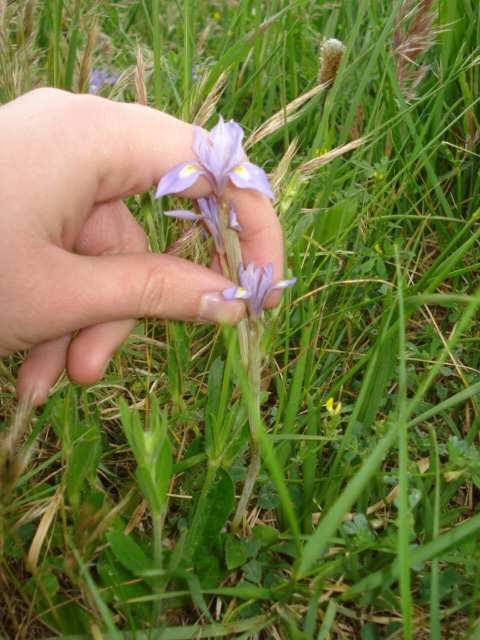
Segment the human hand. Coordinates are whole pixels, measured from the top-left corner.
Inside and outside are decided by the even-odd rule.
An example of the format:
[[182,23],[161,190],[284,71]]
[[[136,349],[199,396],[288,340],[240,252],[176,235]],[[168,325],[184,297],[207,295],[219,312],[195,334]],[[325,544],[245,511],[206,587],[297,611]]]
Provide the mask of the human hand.
[[[17,395],[37,406],[45,401],[51,387],[66,367],[69,378],[81,384],[92,384],[101,378],[111,357],[133,329],[137,317],[152,316],[160,318],[236,323],[246,313],[242,300],[225,300],[220,293],[232,284],[218,272],[173,256],[148,253],[148,239],[121,199],[148,190],[162,175],[180,163],[192,160],[194,135],[193,127],[159,111],[138,105],[116,103],[94,96],[71,94],[55,89],[39,89],[0,107],[0,357],[22,350],[30,350],[18,374]],[[244,262],[273,263],[277,280],[283,278],[283,241],[281,227],[268,199],[256,191],[228,187],[243,231],[239,234]],[[210,195],[211,184],[203,177],[181,195],[193,199]],[[268,307],[279,302],[280,291],[271,294]]]

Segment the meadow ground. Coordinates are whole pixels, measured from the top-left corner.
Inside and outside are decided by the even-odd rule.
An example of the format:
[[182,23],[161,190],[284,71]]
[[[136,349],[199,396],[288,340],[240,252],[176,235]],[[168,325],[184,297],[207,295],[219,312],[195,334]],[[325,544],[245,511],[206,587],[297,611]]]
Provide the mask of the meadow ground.
[[[0,496],[0,635],[4,638],[250,638],[275,639],[480,638],[479,609],[480,372],[479,287],[480,249],[479,164],[479,5],[475,0],[384,0],[177,2],[153,0],[0,0],[0,103],[7,102],[37,86],[54,86],[75,92],[94,91],[113,100],[144,103],[211,129],[220,114],[243,125],[249,157],[268,172],[285,235],[287,276],[298,278],[278,309],[264,315],[260,410],[255,414],[234,331],[212,326],[144,319],[112,361],[102,382],[84,389],[62,377],[43,406],[31,413],[16,404],[14,388],[22,353],[0,360],[1,479]],[[128,199],[127,204],[147,233],[153,252],[167,249],[198,262],[208,262],[211,241],[203,242],[200,226],[162,216],[180,202],[171,197],[154,200],[151,193]],[[252,460],[247,411],[253,412],[262,463],[239,527],[230,526]],[[325,39],[341,39],[346,49],[331,77],[319,59]],[[146,457],[142,434],[149,432],[158,446]],[[91,85],[95,68],[113,81]]]

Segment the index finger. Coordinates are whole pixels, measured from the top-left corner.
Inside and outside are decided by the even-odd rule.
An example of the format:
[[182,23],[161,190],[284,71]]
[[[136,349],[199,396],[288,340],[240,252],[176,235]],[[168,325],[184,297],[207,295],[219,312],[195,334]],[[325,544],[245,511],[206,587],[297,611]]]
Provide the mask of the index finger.
[[[157,184],[163,175],[183,162],[197,160],[193,150],[194,138],[193,126],[153,109],[139,105],[114,103],[91,96],[83,96],[88,114],[87,103],[102,102],[104,124],[101,128],[105,152],[97,160],[99,173],[103,178],[99,186],[99,198],[106,199],[142,192]],[[274,279],[283,279],[284,260],[283,237],[281,225],[269,199],[257,191],[239,188],[230,183],[226,192],[234,204],[238,219],[243,230],[239,234],[244,262],[254,261],[257,265],[274,263]],[[206,178],[200,177],[193,185],[179,195],[194,199],[212,194],[212,186]],[[278,302],[278,294],[273,294],[271,302]]]
[[[39,89],[17,99],[18,131],[10,124],[9,130],[12,137],[21,134],[30,140],[31,155],[41,154],[41,162],[31,161],[39,175],[39,182],[47,178],[52,191],[56,196],[56,205],[61,214],[60,227],[53,226],[56,221],[49,222],[50,237],[62,241],[63,247],[73,246],[94,204],[145,192],[158,183],[163,175],[181,163],[194,161],[196,156],[193,150],[195,136],[193,126],[157,110],[137,104],[116,103],[94,95],[74,95],[57,89]],[[228,190],[243,230],[239,235],[245,264],[253,260],[257,264],[274,263],[274,278],[283,279],[283,238],[281,226],[268,198],[250,189],[240,189],[230,183]],[[206,178],[201,177],[181,195],[194,199],[212,194],[212,186]],[[45,211],[50,207],[38,198],[33,204]],[[275,291],[270,302],[277,302]],[[52,152],[45,156],[44,149],[49,148]],[[24,171],[16,174],[23,180]]]
[[[182,163],[198,159],[193,151],[194,135],[193,127],[163,113],[137,105],[114,105],[120,107],[128,107],[128,138],[116,138],[119,147],[109,159],[114,165],[108,172],[109,176],[116,176],[120,181],[117,188],[125,184],[126,175],[122,180],[122,174],[127,168],[118,161],[126,154],[123,145],[128,146],[130,160],[134,164],[129,169],[129,178],[145,189],[157,183],[164,174]],[[283,278],[283,265],[284,257],[282,228],[269,198],[255,190],[239,188],[230,183],[227,190],[227,194],[234,204],[242,230],[239,234],[245,264],[253,260],[257,264],[274,263],[274,277],[279,280]],[[200,177],[193,185],[179,194],[192,199],[209,196],[213,188],[207,179]],[[140,144],[140,157],[136,158],[132,152]],[[127,116],[127,109],[122,109],[122,118]],[[109,119],[110,126],[115,126],[115,120]],[[112,187],[109,177],[108,187]]]

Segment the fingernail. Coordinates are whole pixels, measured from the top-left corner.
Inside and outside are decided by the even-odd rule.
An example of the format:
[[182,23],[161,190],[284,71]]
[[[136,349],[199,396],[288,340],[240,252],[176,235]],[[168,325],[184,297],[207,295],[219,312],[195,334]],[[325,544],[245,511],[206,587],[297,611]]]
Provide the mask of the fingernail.
[[202,296],[200,304],[200,310],[197,320],[205,322],[210,322],[222,324],[235,324],[243,317],[245,310],[245,304],[239,300],[226,300],[221,293],[207,293]]

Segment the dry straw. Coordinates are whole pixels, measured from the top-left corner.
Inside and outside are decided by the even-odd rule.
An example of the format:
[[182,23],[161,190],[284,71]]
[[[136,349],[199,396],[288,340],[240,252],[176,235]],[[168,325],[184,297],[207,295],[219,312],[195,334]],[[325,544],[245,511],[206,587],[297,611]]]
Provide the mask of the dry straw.
[[396,73],[400,88],[405,99],[411,101],[417,98],[417,89],[427,73],[429,66],[419,61],[436,42],[436,37],[441,30],[433,25],[438,13],[435,8],[437,3],[432,0],[405,0],[395,22],[394,31],[394,56],[396,64]]

